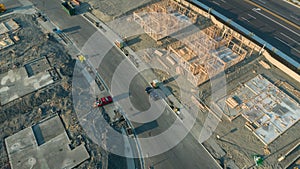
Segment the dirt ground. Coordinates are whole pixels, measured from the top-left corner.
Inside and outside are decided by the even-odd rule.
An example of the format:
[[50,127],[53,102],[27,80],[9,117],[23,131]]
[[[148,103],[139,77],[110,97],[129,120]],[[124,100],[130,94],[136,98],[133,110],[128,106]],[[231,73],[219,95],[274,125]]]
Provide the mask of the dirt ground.
[[[76,168],[101,168],[102,164],[101,159],[101,155],[106,153],[101,147],[92,142],[86,135],[78,123],[77,118],[73,109],[71,92],[73,68],[74,68],[75,62],[67,52],[63,45],[59,44],[51,35],[47,37],[41,30],[35,20],[29,15],[15,15],[8,18],[1,18],[0,22],[6,19],[13,18],[17,23],[21,25],[22,29],[16,33],[21,39],[18,43],[5,49],[0,51],[0,74],[14,68],[21,67],[27,62],[31,60],[42,56],[47,55],[51,63],[60,75],[61,79],[54,83],[14,101],[0,107],[0,136],[1,140],[0,145],[0,168],[10,168],[5,146],[4,139],[9,136],[46,118],[55,113],[58,113],[62,118],[65,124],[69,128],[67,131],[72,144],[75,146],[80,144],[81,140],[86,143],[86,147],[91,157],[90,159],[84,162]],[[81,134],[82,140],[78,139]]]
[[[0,147],[0,168],[9,168],[9,164],[4,142],[5,138],[23,129],[32,125],[54,113],[58,113],[64,121],[66,126],[76,129],[71,131],[67,129],[67,132],[74,145],[78,144],[78,136],[81,135],[90,154],[91,158],[76,168],[102,168],[102,156],[106,155],[106,152],[88,138],[78,123],[72,104],[71,88],[72,86],[72,75],[75,61],[67,54],[67,50],[51,36],[47,36],[41,32],[38,23],[30,16],[10,16],[6,18],[1,18],[1,20],[12,18],[23,27],[15,34],[21,38],[20,42],[4,50],[0,51],[0,73],[4,73],[13,68],[21,67],[24,63],[41,56],[47,55],[52,65],[56,67],[62,78],[61,80],[40,90],[0,107],[0,136],[1,140]],[[94,10],[92,12],[103,21],[108,22],[129,12],[137,9],[155,1],[151,0],[145,0],[123,1],[115,0],[111,1],[105,0],[85,0],[82,2],[88,2]],[[109,168],[123,168],[126,163],[126,159],[110,154],[108,156]]]
[[[284,168],[288,166],[299,152],[299,151],[294,152],[285,160],[279,163],[278,158],[286,152],[299,141],[299,134],[296,134],[300,127],[300,123],[298,122],[268,146],[271,153],[270,155],[264,155],[264,144],[249,130],[245,127],[246,120],[242,117],[238,117],[231,122],[223,117],[223,122],[219,123],[212,137],[203,144],[210,150],[210,151],[221,163],[226,164],[226,160],[232,159],[239,168],[256,168],[253,158],[253,155],[262,155],[265,159],[264,164],[261,168]],[[268,63],[262,56],[246,59],[245,63],[239,64],[231,68],[234,71],[227,76],[227,92],[228,94],[234,90],[241,83],[245,82],[258,74],[262,74],[274,83],[279,80],[283,81],[287,81],[295,87],[300,85],[295,81],[274,66],[268,70],[263,68],[258,62],[258,60],[263,60]],[[213,149],[209,143],[213,140],[217,142],[220,147],[225,151],[226,155],[220,159],[219,156]],[[209,82],[199,87],[200,90],[205,90],[209,91]],[[281,89],[285,90],[287,94],[293,96],[293,93],[288,91],[280,86],[276,86]],[[209,97],[205,97],[203,101],[209,102]],[[222,138],[220,139],[215,138],[218,134]],[[299,102],[299,98],[295,100]]]
[[95,16],[99,17],[102,21],[107,22],[108,22],[117,17],[119,17],[130,12],[132,12],[137,9],[141,7],[145,6],[150,3],[152,3],[157,1],[159,0],[132,0],[128,1],[114,0],[83,0],[84,2],[88,2],[94,10],[92,12]]
[[[279,163],[277,159],[296,143],[299,138],[299,134],[295,134],[300,128],[300,123],[298,122],[268,146],[271,153],[270,155],[264,155],[264,144],[249,130],[245,126],[246,121],[243,117],[239,117],[231,122],[224,117],[223,116],[223,121],[219,124],[213,135],[203,144],[219,162],[224,167],[230,159],[235,163],[238,168],[256,168],[253,158],[254,155],[262,155],[265,159],[264,164],[261,168],[284,168],[288,166],[299,152],[299,151],[294,152],[285,160]],[[277,68],[273,66],[264,58],[254,53],[252,57],[247,57],[245,60],[225,71],[230,73],[226,76],[227,84],[227,92],[228,94],[234,90],[239,86],[239,84],[247,81],[254,77],[258,74],[262,74],[274,83],[278,81],[287,81],[295,88],[300,91],[299,84]],[[164,46],[159,45],[145,33],[134,37],[129,37],[128,40],[135,39],[139,40],[129,45],[135,52],[148,48],[163,48]],[[207,82],[199,86],[198,91],[202,94],[198,96],[209,105],[210,99],[210,83],[208,80]],[[214,143],[218,144],[225,153],[224,157],[219,155],[221,154],[211,147]],[[268,70],[262,67],[257,61],[262,60],[271,65],[271,69]],[[289,91],[283,87],[278,85],[279,88],[285,91],[297,101],[299,102],[300,100],[297,96],[293,96],[293,91]],[[201,123],[207,117],[207,113],[201,112],[197,120]],[[174,91],[180,90],[175,82],[174,82],[167,85]],[[156,72],[158,77],[164,77],[163,72]],[[222,138],[220,139],[215,138],[218,134]]]
[[[218,127],[212,137],[204,143],[205,146],[220,163],[224,166],[231,159],[240,168],[255,168],[254,163],[253,154],[264,155],[263,144],[245,126],[246,120],[241,117],[239,117],[231,122],[223,118],[223,122],[219,123]],[[264,60],[268,63],[262,56],[254,56],[245,59],[245,60],[228,70],[232,73],[227,74],[227,93],[231,92],[242,83],[254,77],[258,74],[262,74],[274,83],[279,80],[283,81],[287,81],[300,92],[300,84],[275,67],[274,66],[269,70],[264,69],[258,62],[260,60]],[[270,155],[266,155],[264,156],[265,160],[264,165],[260,168],[281,168],[287,166],[299,152],[299,150],[283,161],[278,163],[277,159],[296,143],[299,138],[299,134],[295,134],[300,128],[300,123],[298,122],[272,143],[268,147],[271,153]],[[106,23],[118,17],[131,12],[135,9],[145,6],[156,1],[146,0],[142,1],[136,0],[133,1],[105,0],[98,1],[94,0],[86,0],[92,5],[94,14]],[[137,51],[148,48],[156,48],[165,47],[156,44],[150,37],[145,34],[143,34],[136,37],[129,37],[129,40],[134,39],[140,39],[135,43],[130,44],[130,47],[135,51]],[[209,81],[198,87],[200,93],[199,97],[203,99],[204,102],[209,103],[210,99],[210,84]],[[226,155],[221,157],[211,146],[212,142],[216,142],[222,149]],[[207,117],[207,113],[201,112],[198,121],[200,122]],[[168,84],[174,91],[178,90],[177,84],[173,83]],[[290,95],[293,95],[293,91],[289,91],[282,86],[278,86]],[[300,101],[300,97],[294,97],[296,101]],[[216,139],[216,135],[221,136],[221,139]],[[157,75],[165,76],[158,72]]]
[[[235,163],[238,168],[256,168],[253,158],[254,155],[260,155],[265,158],[264,165],[259,168],[284,168],[288,166],[300,152],[299,149],[295,151],[279,164],[278,159],[299,141],[300,137],[297,133],[300,128],[300,123],[298,122],[279,137],[267,147],[270,150],[271,154],[267,155],[264,152],[265,145],[248,129],[245,126],[246,121],[243,117],[239,117],[230,122],[227,118],[223,116],[222,121],[218,125],[212,136],[208,140],[204,142],[204,145],[219,162],[224,167],[230,159]],[[293,86],[296,90],[300,91],[300,85],[286,74],[277,68],[273,66],[268,70],[262,67],[257,61],[263,60],[270,65],[272,65],[262,56],[258,56],[255,54],[252,56],[247,58],[240,63],[230,68],[228,75],[226,79],[227,83],[227,94],[228,94],[235,90],[239,85],[253,78],[259,74],[263,75],[274,83],[280,81],[286,81]],[[210,81],[208,81],[198,87],[199,97],[203,99],[203,101],[210,105]],[[139,37],[143,40],[140,43],[132,45],[136,51],[146,47],[142,45],[148,44],[151,47],[158,47],[155,43],[148,40],[147,35]],[[179,92],[173,93],[178,99],[179,97],[180,90],[178,84],[174,81],[166,85],[173,91],[179,91]],[[299,103],[300,98],[294,95],[294,92],[280,85],[276,86],[285,91],[289,95],[291,96]],[[197,120],[201,126],[207,116],[207,112],[200,112]],[[212,147],[216,142],[226,154],[222,157],[220,153]],[[155,72],[159,80],[165,77],[169,77],[164,72],[156,71]],[[218,134],[222,139],[216,139]],[[141,43],[144,39],[146,42]]]
[[[101,154],[105,153],[99,146],[95,144],[85,136],[84,132],[78,123],[72,106],[71,87],[71,79],[74,65],[74,61],[65,51],[64,47],[56,42],[51,36],[47,39],[45,35],[39,30],[38,25],[34,22],[30,16],[16,16],[16,21],[22,25],[22,29],[16,34],[20,36],[21,42],[0,52],[0,73],[5,72],[14,67],[22,66],[25,62],[43,55],[47,55],[51,52],[50,60],[62,76],[61,80],[38,91],[0,107],[0,136],[1,140],[0,145],[0,164],[1,168],[9,168],[7,155],[4,143],[5,138],[49,116],[54,113],[59,113],[64,120],[68,122],[68,126],[79,126],[74,130],[68,131],[70,138],[75,140],[79,135],[81,135],[92,158],[82,164],[77,168],[101,168]],[[240,117],[231,122],[225,119],[218,126],[212,137],[203,144],[223,166],[228,160],[232,159],[239,168],[254,168],[253,154],[257,154],[264,155],[263,149],[264,145],[244,126],[246,121]],[[269,70],[263,68],[256,61],[264,57],[253,57],[246,61],[231,68],[233,72],[228,75],[228,93],[240,84],[252,78],[258,74],[262,74],[266,76],[273,82],[280,80],[290,82],[292,86],[300,90],[300,84],[294,81],[281,71],[274,67]],[[121,16],[147,4],[155,1],[151,0],[133,0],[129,1],[111,0],[85,0],[85,2],[89,2],[93,8],[93,13],[103,21],[108,22],[117,17]],[[266,160],[262,168],[280,168],[288,165],[298,151],[279,164],[277,159],[296,143],[299,138],[300,123],[298,122],[286,132],[269,145],[270,155],[265,156]],[[146,48],[157,47],[148,35],[140,35],[141,42],[132,44],[132,48],[136,51]],[[205,83],[199,87],[199,91],[204,91],[201,96],[208,104],[209,99],[210,83]],[[210,142],[216,142],[226,154],[221,157],[211,146]],[[111,160],[115,160],[120,158],[111,155]],[[206,118],[207,114],[203,113],[199,118]],[[175,83],[169,86],[178,90]],[[217,133],[222,139],[216,139]],[[286,89],[289,94],[294,94]],[[73,144],[79,144],[74,140]]]

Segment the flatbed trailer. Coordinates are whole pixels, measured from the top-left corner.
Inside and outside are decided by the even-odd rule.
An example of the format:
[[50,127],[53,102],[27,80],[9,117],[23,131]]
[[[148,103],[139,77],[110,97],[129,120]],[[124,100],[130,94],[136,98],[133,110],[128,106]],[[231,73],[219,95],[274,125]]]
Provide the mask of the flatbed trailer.
[[63,9],[71,16],[76,15],[76,8],[80,6],[80,2],[78,1],[72,0],[74,1],[66,1],[61,3],[63,4],[61,4]]
[[71,16],[75,15],[76,14],[75,9],[76,8],[73,8],[68,2],[64,2],[61,4],[63,9]]

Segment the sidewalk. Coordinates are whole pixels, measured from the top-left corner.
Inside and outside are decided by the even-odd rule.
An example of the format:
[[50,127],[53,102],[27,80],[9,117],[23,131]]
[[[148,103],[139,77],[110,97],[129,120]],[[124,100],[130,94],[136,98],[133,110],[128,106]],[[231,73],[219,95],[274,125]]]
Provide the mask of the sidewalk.
[[[124,150],[126,157],[132,157],[133,155],[132,150],[130,149],[132,149],[129,141],[127,137],[123,137],[124,139],[125,147],[124,145]],[[126,158],[127,162],[127,169],[134,169],[136,168],[133,158]],[[126,132],[124,128],[122,128],[121,131],[122,131],[122,135],[126,135]]]
[[[82,17],[86,19],[89,22],[94,25],[97,29],[101,31],[104,36],[114,45],[114,42],[117,40],[121,41],[121,38],[116,34],[106,25],[101,21],[95,17],[90,13],[85,13],[87,14],[82,14]],[[144,160],[142,156],[142,151],[139,143],[137,143],[137,150],[139,151],[140,157],[140,164],[142,168],[145,168]],[[121,111],[125,118],[131,128],[133,128],[133,126],[128,119],[126,115],[127,114],[122,111]],[[129,161],[127,161],[128,165],[128,167],[133,167],[132,161],[134,163],[133,159]],[[129,47],[125,47],[125,48],[130,54],[134,53]],[[125,140],[124,140],[126,144],[126,141],[128,142],[127,147],[128,149],[128,145],[130,147],[128,140]],[[99,23],[99,27],[95,26],[95,23]],[[136,169],[136,165],[134,165],[135,167],[131,169]],[[124,52],[119,49],[122,54]],[[129,63],[132,63],[135,68],[136,66],[131,62]],[[137,135],[133,136],[138,140],[136,136]],[[116,105],[120,108],[121,110],[120,106]],[[127,153],[131,153],[126,151],[125,151]],[[144,64],[145,68],[147,67]],[[101,29],[99,28],[100,26],[101,28]],[[128,168],[130,169],[132,168]]]

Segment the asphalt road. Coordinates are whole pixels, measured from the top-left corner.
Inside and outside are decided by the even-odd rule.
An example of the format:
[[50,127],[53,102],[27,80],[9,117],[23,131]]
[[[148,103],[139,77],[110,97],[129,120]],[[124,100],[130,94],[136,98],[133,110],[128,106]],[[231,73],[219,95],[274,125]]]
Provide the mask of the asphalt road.
[[[188,134],[182,141],[172,149],[159,155],[146,159],[146,164],[151,164],[155,166],[155,169],[175,169],[190,168],[188,169],[208,168],[217,169],[217,165],[207,152],[205,150],[195,139],[191,134]],[[67,35],[72,39],[79,48],[82,48],[92,35],[97,30],[80,16],[69,16],[60,8],[60,1],[56,0],[51,1],[43,0],[32,0],[36,6],[40,9],[62,30],[66,30]],[[104,36],[99,33],[96,41],[91,44],[96,51],[95,53],[89,56],[94,58],[97,62],[97,55],[106,54],[102,61],[98,66],[97,69],[104,80],[110,88],[112,85],[112,77],[115,75],[114,72],[122,61],[127,62],[123,54],[118,51],[115,47],[109,49],[105,46],[107,40]],[[145,94],[144,89],[148,82],[140,75],[136,75],[130,84],[131,87],[124,90],[122,95],[113,96],[116,102],[120,102],[123,100],[129,99],[129,100],[137,110],[142,111],[149,108],[149,96]],[[153,121],[145,124],[139,123],[133,123],[140,137],[149,137],[149,131],[154,135],[163,132],[172,125],[176,117],[170,110],[165,109],[162,115],[157,119]],[[125,70],[123,77],[119,73],[116,84],[122,85],[127,79]],[[127,109],[131,108],[121,103],[122,108]],[[126,64],[128,69],[132,69],[131,64]],[[149,126],[149,123],[155,125]]]
[[[244,27],[283,52],[288,55],[296,61],[300,63],[300,41],[299,18],[299,9],[294,7],[287,3],[281,1],[271,0],[254,0],[250,1],[242,0],[197,0],[204,4]],[[286,18],[277,17],[281,15]],[[255,5],[251,3],[253,1]]]
[[77,47],[82,48],[87,40],[96,32],[96,29],[92,26],[90,26],[88,22],[83,18],[80,16],[70,16],[62,9],[60,0],[31,0],[32,3],[46,14],[51,21],[61,30],[67,34],[74,42],[77,46]]
[[[217,165],[205,150],[196,140],[191,134],[187,134],[187,136],[177,145],[173,148],[168,151],[156,156],[150,157],[145,159],[146,165],[153,165],[155,169],[180,169],[184,168],[193,169],[205,168],[210,169],[214,169],[218,168]],[[145,138],[157,135],[165,131],[172,125],[176,118],[176,115],[168,109],[166,108],[160,116],[155,120],[145,123],[133,122],[136,132],[140,138]],[[138,110],[143,111],[149,108],[149,96],[144,92],[144,88],[149,84],[140,74],[137,74],[131,83],[129,88],[130,96],[123,98],[124,99],[129,99],[134,107]],[[108,85],[111,86],[112,80],[112,74],[114,74],[114,71],[118,66],[125,58],[116,48],[112,48],[106,55],[100,64],[98,69],[100,74]],[[120,81],[120,86],[128,77],[120,75],[117,79],[121,80]],[[122,108],[127,109],[131,109],[128,106],[121,103]],[[130,117],[135,115],[134,112],[127,112],[130,119]],[[126,93],[129,91],[126,90],[122,93]],[[130,63],[128,66],[132,66]],[[145,151],[144,154],[148,154]]]
[[252,0],[252,1],[277,14],[300,26],[300,9],[282,0]]

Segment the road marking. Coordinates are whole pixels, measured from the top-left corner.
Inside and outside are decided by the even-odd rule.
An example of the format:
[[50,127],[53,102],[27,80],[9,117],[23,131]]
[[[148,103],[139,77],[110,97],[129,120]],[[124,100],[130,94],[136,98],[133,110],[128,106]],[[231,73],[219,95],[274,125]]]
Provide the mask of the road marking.
[[244,21],[251,22],[249,20],[243,17],[240,18],[244,20],[246,20]]
[[261,13],[255,8],[252,9],[252,10],[261,15],[262,16],[263,16],[268,19],[279,25],[293,33],[300,37],[300,33],[299,35],[298,33],[283,25],[277,21],[276,21],[273,19]]
[[295,28],[300,29],[300,26],[299,26],[292,22],[286,19],[271,11],[253,2],[249,0],[244,0],[244,1],[249,3],[259,8],[260,8],[274,16],[277,17],[277,18],[282,20],[288,24],[295,27]]
[[295,3],[290,2],[290,0],[282,0],[285,1],[287,3],[288,3],[293,6],[297,8],[300,8],[299,5],[293,4]]
[[259,0],[261,3],[266,4],[266,2],[261,0]]
[[288,46],[292,49],[299,53],[300,53],[300,51],[293,47],[289,44],[281,39],[277,37],[274,38],[276,39]]
[[299,18],[297,16],[291,15],[290,16],[290,17],[298,21],[299,21]]
[[249,16],[254,19],[255,19],[257,18],[249,14],[246,14]]
[[220,5],[221,4],[215,1],[211,1],[214,3],[218,5],[219,7]]
[[293,39],[287,35],[283,33],[279,33],[282,35],[294,42],[298,45],[300,45],[300,43],[297,41]]

